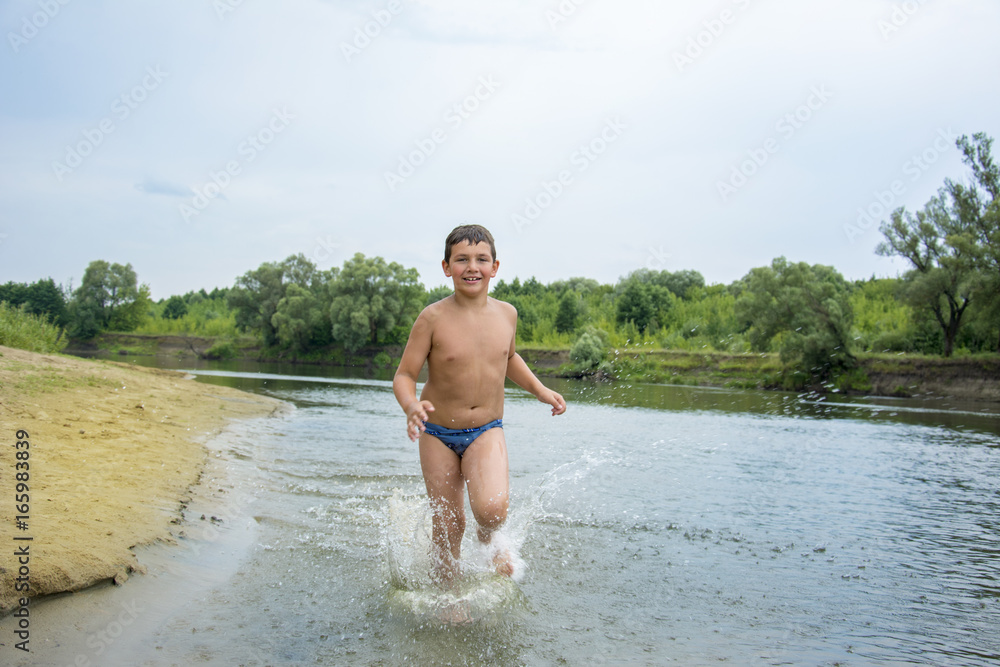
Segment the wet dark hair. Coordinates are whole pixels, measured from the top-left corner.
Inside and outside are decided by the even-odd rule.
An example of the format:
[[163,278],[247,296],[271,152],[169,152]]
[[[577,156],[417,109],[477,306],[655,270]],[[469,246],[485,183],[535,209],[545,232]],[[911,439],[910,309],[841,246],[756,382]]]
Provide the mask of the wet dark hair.
[[494,261],[497,259],[494,240],[490,232],[484,226],[473,224],[471,225],[461,225],[452,230],[446,239],[444,258],[445,262],[449,262],[452,247],[458,243],[467,242],[473,245],[476,245],[481,242],[485,242],[489,244],[492,257]]

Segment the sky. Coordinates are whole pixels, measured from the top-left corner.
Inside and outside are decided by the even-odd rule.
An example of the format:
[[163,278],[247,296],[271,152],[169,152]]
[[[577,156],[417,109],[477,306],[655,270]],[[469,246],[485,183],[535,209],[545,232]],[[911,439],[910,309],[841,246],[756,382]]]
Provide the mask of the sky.
[[482,223],[495,236],[502,279],[535,277],[544,283],[580,276],[611,284],[635,269],[698,270],[709,283],[729,283],[777,257],[833,266],[849,279],[895,276],[908,269],[902,260],[876,256],[880,222],[899,206],[918,211],[947,179],[968,180],[955,139],[978,132],[1000,137],[999,4],[996,0],[839,0],[835,3],[782,0],[564,0],[481,2],[462,0],[117,0],[6,0],[0,11],[0,282],[51,279],[76,286],[91,260],[130,263],[156,299],[226,285],[261,264],[301,253],[325,270],[361,253],[416,268],[427,288],[448,284],[440,266],[445,235],[457,224]]

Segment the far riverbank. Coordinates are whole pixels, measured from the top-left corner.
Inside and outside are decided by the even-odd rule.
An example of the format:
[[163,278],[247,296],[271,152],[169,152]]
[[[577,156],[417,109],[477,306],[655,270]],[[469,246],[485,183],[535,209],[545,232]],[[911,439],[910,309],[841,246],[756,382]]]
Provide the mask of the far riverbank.
[[[1000,355],[981,355],[946,358],[904,354],[866,355],[859,357],[859,366],[850,376],[838,382],[812,386],[788,375],[777,354],[737,354],[706,350],[700,351],[630,348],[613,352],[617,379],[662,384],[731,388],[788,390],[797,386],[822,393],[843,393],[880,396],[942,398],[991,402],[1000,402]],[[213,338],[192,336],[156,336],[129,334],[105,334],[90,341],[72,341],[65,352],[69,354],[124,359],[131,355],[183,358],[207,358],[217,341]],[[362,350],[352,356],[337,350],[300,359],[270,355],[258,345],[249,340],[233,345],[233,359],[366,368],[372,371],[391,369],[398,360],[402,348],[396,346]],[[552,350],[521,347],[519,352],[536,374],[552,377],[578,377],[571,367],[568,350]]]

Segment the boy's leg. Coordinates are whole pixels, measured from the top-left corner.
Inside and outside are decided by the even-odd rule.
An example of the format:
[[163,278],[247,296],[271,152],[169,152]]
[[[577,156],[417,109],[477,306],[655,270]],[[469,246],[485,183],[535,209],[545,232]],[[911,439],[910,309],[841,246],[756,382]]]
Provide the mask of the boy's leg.
[[457,576],[460,557],[461,543],[465,528],[464,491],[460,458],[438,439],[423,432],[419,439],[421,467],[432,511],[432,535],[436,573],[441,583],[448,584]]
[[[461,471],[467,485],[472,512],[478,525],[477,530],[477,538],[486,545],[490,543],[496,530],[502,526],[507,517],[509,502],[508,458],[504,435],[502,428],[492,428],[479,436],[465,452],[461,460]],[[495,561],[498,573],[510,575],[512,571],[509,553],[497,554]]]

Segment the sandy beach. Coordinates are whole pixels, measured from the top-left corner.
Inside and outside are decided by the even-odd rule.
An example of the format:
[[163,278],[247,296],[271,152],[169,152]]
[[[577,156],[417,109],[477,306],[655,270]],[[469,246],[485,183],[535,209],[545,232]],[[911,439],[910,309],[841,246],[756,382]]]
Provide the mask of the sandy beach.
[[[173,541],[181,529],[181,512],[203,470],[207,455],[204,442],[235,419],[265,416],[281,409],[282,402],[228,388],[194,382],[182,373],[133,366],[117,362],[84,360],[58,355],[41,355],[0,346],[0,421],[3,425],[0,453],[0,537],[5,545],[26,545],[30,550],[30,598],[82,589],[107,580],[123,584],[131,573],[144,571],[132,548],[160,541]],[[17,604],[18,558],[9,556],[0,559],[0,613],[10,612]],[[15,501],[17,472],[28,472],[20,478],[28,487],[28,512],[22,516]],[[15,468],[18,462],[28,462],[28,470]],[[16,447],[23,437],[31,445]]]

